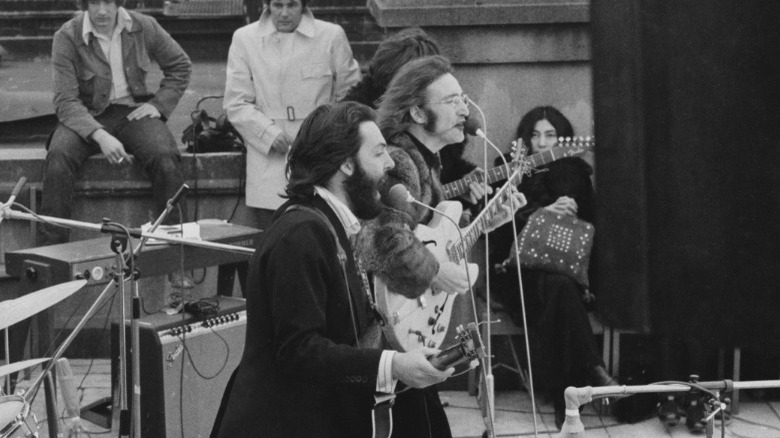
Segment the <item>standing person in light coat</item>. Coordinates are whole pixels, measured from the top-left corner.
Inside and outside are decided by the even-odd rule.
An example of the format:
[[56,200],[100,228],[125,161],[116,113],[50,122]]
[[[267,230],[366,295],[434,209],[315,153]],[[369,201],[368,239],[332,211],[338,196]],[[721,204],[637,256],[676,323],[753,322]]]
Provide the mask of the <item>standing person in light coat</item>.
[[[282,195],[286,186],[285,167],[287,153],[304,119],[319,105],[339,101],[360,78],[360,73],[344,31],[340,26],[316,19],[307,7],[309,0],[263,0],[264,8],[259,20],[236,30],[229,50],[224,105],[228,118],[242,136],[247,146],[245,208],[239,208],[231,222],[262,229],[266,228],[274,211],[283,203]],[[220,271],[221,282],[232,282],[232,267]],[[246,264],[238,267],[241,284],[245,284]]]

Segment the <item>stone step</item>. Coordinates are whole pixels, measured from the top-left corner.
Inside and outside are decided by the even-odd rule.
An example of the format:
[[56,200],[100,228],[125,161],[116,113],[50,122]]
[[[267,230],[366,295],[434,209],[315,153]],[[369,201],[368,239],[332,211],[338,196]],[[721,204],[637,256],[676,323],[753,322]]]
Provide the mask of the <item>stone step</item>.
[[[76,10],[77,6],[74,0],[0,0],[0,11],[41,11],[64,10]],[[311,5],[312,9],[327,7],[366,7],[366,0],[317,0],[316,3]],[[125,0],[125,7],[134,9],[141,8],[152,8],[163,9],[165,2],[164,0]],[[239,5],[245,0],[205,0],[206,2],[229,5],[237,1]],[[195,3],[204,2],[204,0],[174,0],[170,3],[176,3],[182,5],[189,3]]]
[[[243,16],[235,13],[235,8],[227,9],[228,13],[220,14],[206,13],[213,10],[214,5],[206,2],[198,2],[202,7],[185,10],[174,5],[167,9],[138,9],[155,17],[164,26],[172,34],[213,32],[215,30],[221,33],[230,33],[244,24]],[[0,37],[33,36],[52,36],[63,23],[72,17],[76,11],[71,9],[63,9],[40,11],[12,11],[0,9]],[[318,19],[336,23],[342,26],[350,39],[356,41],[379,41],[382,37],[382,29],[378,26],[366,7],[350,7],[333,6],[329,7],[312,7],[312,11]],[[199,24],[193,26],[193,20]]]
[[[0,0],[0,45],[12,54],[20,52],[38,54],[49,54],[53,35],[76,11],[71,0],[64,4],[61,0]],[[150,0],[137,10],[156,17],[162,26],[176,38],[191,40],[205,35],[211,40],[227,40],[228,45],[233,31],[243,25],[245,20],[238,5],[239,0],[190,0],[173,4],[166,8],[149,8]],[[311,9],[317,18],[338,24],[343,27],[352,46],[355,56],[361,63],[370,59],[384,35],[364,3],[353,0],[330,0],[318,2]],[[25,11],[20,5],[35,5],[44,4],[51,5],[50,9],[28,7]],[[20,7],[10,7],[16,3]]]

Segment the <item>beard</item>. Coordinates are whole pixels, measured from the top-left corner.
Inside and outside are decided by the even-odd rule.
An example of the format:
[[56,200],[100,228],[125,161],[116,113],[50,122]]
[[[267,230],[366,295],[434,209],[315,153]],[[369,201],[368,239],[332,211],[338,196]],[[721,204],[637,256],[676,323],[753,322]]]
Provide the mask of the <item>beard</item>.
[[435,134],[435,131],[438,120],[437,114],[432,110],[428,108],[423,107],[423,110],[426,116],[426,123],[422,126],[424,130],[431,134]]
[[371,180],[363,170],[359,162],[355,167],[355,172],[345,180],[345,190],[349,198],[354,215],[362,220],[370,220],[376,218],[380,213],[383,206],[378,197],[378,189],[385,178],[377,181]]

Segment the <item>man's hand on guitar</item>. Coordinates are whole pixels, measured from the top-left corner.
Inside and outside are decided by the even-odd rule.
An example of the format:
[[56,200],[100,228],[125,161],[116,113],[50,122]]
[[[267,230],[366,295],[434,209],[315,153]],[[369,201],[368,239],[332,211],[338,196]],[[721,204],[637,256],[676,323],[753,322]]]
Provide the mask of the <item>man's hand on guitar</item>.
[[448,261],[440,261],[439,270],[431,284],[431,289],[433,293],[444,292],[454,294],[461,294],[469,291],[469,279],[466,271],[463,265]]
[[439,350],[423,347],[405,353],[399,352],[395,353],[393,357],[392,368],[392,376],[408,386],[415,388],[424,388],[442,382],[451,376],[455,370],[452,366],[443,371],[436,368],[432,365],[428,358],[439,353]]
[[490,221],[486,228],[487,233],[488,232],[492,231],[505,224],[510,222],[516,211],[528,203],[524,194],[518,191],[514,187],[510,187],[509,193],[509,197],[502,202],[499,210]]
[[480,168],[476,168],[463,178],[465,179],[474,178],[476,182],[470,182],[468,186],[469,188],[469,192],[461,197],[466,201],[472,204],[476,204],[480,200],[486,196],[493,193],[493,189],[488,184],[487,188],[483,182],[484,180],[484,170]]

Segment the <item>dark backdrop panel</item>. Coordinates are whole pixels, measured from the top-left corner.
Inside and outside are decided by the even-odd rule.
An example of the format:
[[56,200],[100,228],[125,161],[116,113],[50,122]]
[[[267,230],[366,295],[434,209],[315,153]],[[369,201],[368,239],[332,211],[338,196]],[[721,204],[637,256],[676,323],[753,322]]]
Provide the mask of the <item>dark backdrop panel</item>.
[[600,304],[611,321],[618,326],[695,337],[720,344],[777,345],[780,328],[780,151],[776,132],[780,124],[780,71],[778,59],[780,5],[776,2],[725,0],[628,1],[592,0],[594,99],[598,149],[596,153],[598,202],[597,223]]

